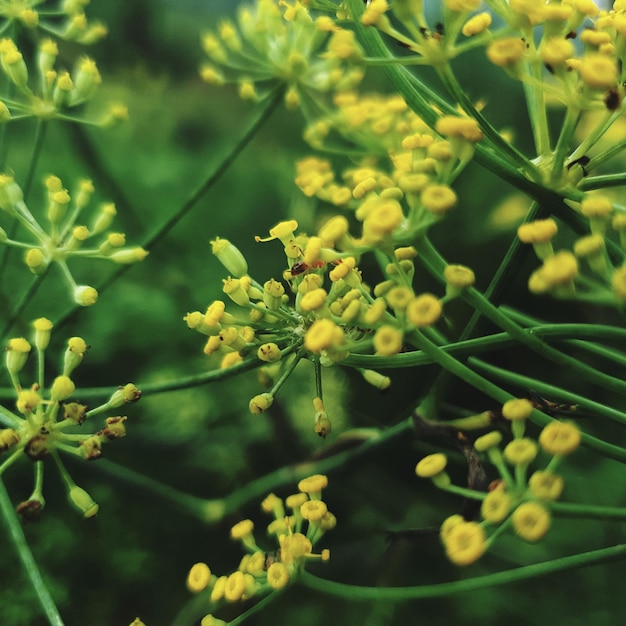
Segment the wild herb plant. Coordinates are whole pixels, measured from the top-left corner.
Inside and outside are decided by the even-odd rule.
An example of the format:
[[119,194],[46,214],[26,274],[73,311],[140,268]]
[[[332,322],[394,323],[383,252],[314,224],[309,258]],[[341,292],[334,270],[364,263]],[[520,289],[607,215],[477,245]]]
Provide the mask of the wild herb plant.
[[[58,174],[39,171],[50,124],[92,124],[102,132],[127,117],[124,105],[114,104],[92,119],[82,113],[101,81],[95,60],[78,54],[73,71],[57,58],[66,41],[89,45],[106,33],[103,25],[86,21],[85,1],[4,3],[0,59],[3,72],[1,214],[3,317],[7,380],[0,417],[0,474],[34,463],[34,491],[16,508],[24,522],[46,514],[43,480],[45,466],[56,464],[71,503],[87,518],[108,515],[64,467],[63,454],[94,462],[103,475],[177,508],[166,513],[176,534],[180,515],[217,527],[242,544],[244,557],[225,566],[221,543],[194,541],[195,558],[187,564],[186,585],[194,597],[181,607],[175,624],[241,624],[253,615],[263,623],[332,620],[320,597],[367,602],[372,608],[364,623],[406,623],[400,605],[503,585],[518,589],[523,580],[624,559],[626,550],[613,529],[626,518],[624,497],[609,489],[577,489],[580,454],[606,482],[623,488],[624,438],[624,304],[626,300],[626,211],[618,192],[625,182],[622,104],[625,89],[626,3],[616,0],[608,11],[590,0],[394,0],[254,0],[238,3],[235,17],[205,24],[198,46],[199,75],[214,98],[234,84],[252,119],[230,149],[178,206],[162,206],[137,244],[126,245],[126,235],[112,230],[115,204],[92,201],[99,184],[77,171],[68,189]],[[198,265],[212,252],[220,267],[209,288],[184,275],[194,301],[176,304],[179,314],[150,348],[184,331],[194,330],[201,372],[164,374],[134,386],[77,388],[72,377],[91,339],[72,336],[56,374],[45,367],[51,334],[98,310],[110,284],[123,284],[136,261],[147,267],[189,212],[196,222],[185,243]],[[216,232],[214,215],[198,206],[275,110],[303,121],[302,137],[310,150],[290,165],[295,201],[253,238],[234,240],[248,213],[230,207],[220,213],[228,233]],[[246,469],[246,435],[224,445],[223,462],[195,459],[216,474],[221,488],[194,495],[177,484],[176,437],[182,437],[196,387],[210,385],[216,399],[212,411],[239,415],[239,431],[274,423],[267,448],[279,444],[278,462],[262,477]],[[126,436],[122,446],[140,449],[129,416],[116,413],[142,395],[158,397],[146,412],[169,413],[156,429],[170,468],[169,481],[99,460],[106,442]],[[428,562],[368,579],[369,559],[351,548],[351,534],[364,533],[358,515],[380,525],[391,542],[435,538]],[[403,462],[442,493],[414,477],[415,506],[426,528],[391,528],[375,499],[406,498],[410,471],[399,477],[384,448],[400,440],[414,442],[402,450]],[[64,623],[29,548],[9,496],[2,486],[0,501],[5,521],[49,624]],[[11,131],[24,118],[35,118],[31,156],[23,172],[11,164]],[[189,440],[198,445],[204,435],[224,442],[223,424],[191,421]],[[527,119],[501,121],[506,92],[517,88]],[[366,474],[367,495],[343,507],[336,483],[356,484]],[[68,307],[59,309],[36,297],[42,281],[57,283]],[[270,521],[263,541],[248,507],[258,501]],[[111,275],[92,274],[93,258],[123,266]],[[566,523],[578,519],[589,532],[583,547]],[[158,605],[146,616],[139,604],[134,626],[160,619]],[[297,594],[291,614],[277,607],[291,593]],[[486,77],[484,101],[474,95],[477,77]],[[31,202],[31,186],[40,178],[46,191]],[[131,341],[120,306],[120,342]],[[489,188],[506,189],[512,200],[502,204]],[[82,398],[106,401],[90,409]],[[34,345],[37,366],[26,364]],[[156,266],[152,275],[166,275],[168,268]],[[105,421],[85,430],[99,413]]]

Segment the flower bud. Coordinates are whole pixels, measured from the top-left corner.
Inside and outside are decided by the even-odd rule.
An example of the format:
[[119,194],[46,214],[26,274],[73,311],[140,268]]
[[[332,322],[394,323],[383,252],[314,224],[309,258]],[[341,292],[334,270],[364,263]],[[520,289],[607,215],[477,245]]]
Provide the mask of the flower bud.
[[96,289],[90,286],[85,285],[81,285],[76,287],[74,291],[74,298],[75,302],[81,306],[91,306],[96,303],[98,297],[98,293]]
[[68,496],[71,504],[82,513],[85,518],[90,518],[94,516],[98,513],[99,506],[93,500],[87,491],[75,485],[69,489]]
[[37,350],[45,350],[48,346],[50,340],[53,324],[49,319],[41,317],[34,321],[33,326],[35,330],[35,335],[34,342]]
[[239,249],[228,240],[217,238],[210,242],[212,246],[212,252],[218,259],[230,274],[236,278],[240,278],[248,273],[248,267],[246,259]]
[[8,341],[6,356],[6,367],[10,375],[13,376],[17,375],[25,365],[28,355],[31,349],[30,343],[25,338],[14,338]]
[[75,390],[75,385],[68,375],[61,375],[56,378],[53,383],[51,389],[51,400],[54,402],[62,401],[70,397]]

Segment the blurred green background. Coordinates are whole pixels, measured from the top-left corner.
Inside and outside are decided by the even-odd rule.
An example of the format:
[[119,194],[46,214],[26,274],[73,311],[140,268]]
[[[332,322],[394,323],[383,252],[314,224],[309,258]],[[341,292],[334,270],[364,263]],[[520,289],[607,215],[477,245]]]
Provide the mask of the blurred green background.
[[[39,180],[53,172],[69,183],[85,175],[95,181],[97,199],[116,201],[119,225],[131,243],[140,243],[186,200],[243,132],[254,110],[231,89],[202,84],[196,71],[203,59],[199,35],[239,3],[228,0],[93,0],[88,15],[107,21],[111,35],[92,49],[104,79],[92,111],[118,99],[129,105],[130,121],[112,131],[85,131],[57,124],[50,129],[31,204],[44,195]],[[262,281],[283,271],[280,246],[254,244],[254,238],[288,215],[297,214],[302,230],[313,231],[318,215],[293,184],[294,161],[310,153],[300,137],[304,125],[298,114],[279,109],[222,179],[141,263],[110,287],[95,308],[81,311],[56,331],[49,355],[61,354],[66,337],[82,335],[92,347],[75,376],[78,388],[156,382],[207,370],[202,337],[188,329],[182,318],[189,311],[203,309],[220,294],[223,271],[210,252],[209,240],[219,234],[245,250],[252,276]],[[169,625],[190,599],[184,583],[190,565],[205,560],[217,574],[230,573],[240,561],[240,549],[228,540],[229,525],[246,516],[263,525],[257,502],[217,527],[207,527],[154,496],[136,491],[90,464],[67,462],[72,475],[101,505],[99,517],[86,521],[70,509],[53,466],[46,473],[44,519],[24,530],[67,625],[126,626],[138,615],[149,626]],[[310,571],[333,580],[370,585],[415,585],[458,579],[622,542],[625,524],[559,519],[545,541],[533,547],[509,536],[501,539],[479,564],[462,571],[446,562],[436,535],[390,539],[389,531],[438,526],[445,517],[460,510],[461,502],[414,478],[414,464],[433,447],[408,437],[393,442],[331,474],[326,499],[339,524],[320,544],[331,549],[331,563],[313,566]],[[305,363],[282,389],[278,408],[259,417],[248,414],[248,399],[261,390],[254,373],[215,385],[150,396],[128,409],[128,437],[104,450],[108,460],[201,497],[221,497],[277,468],[324,452],[334,440],[320,441],[312,431],[314,378]],[[363,624],[367,626],[435,624],[536,625],[621,625],[623,565],[618,563],[512,585],[428,601],[397,604],[346,603],[296,587],[248,622],[252,625]],[[511,239],[515,223],[499,229],[489,225],[491,212],[512,190],[474,166],[459,179],[460,208],[432,234],[450,261],[471,265],[484,289]],[[325,376],[326,405],[337,434],[352,427],[385,427],[403,419],[432,379],[428,368],[394,372],[392,388],[384,395],[363,386],[359,376],[338,369]],[[624,467],[580,450],[567,464],[567,500],[626,506]],[[0,566],[0,625],[6,626],[46,625],[10,541],[6,539]],[[530,142],[517,86],[488,70],[473,75],[467,90],[473,99],[486,98],[486,112],[496,127],[514,129],[523,148]],[[504,301],[551,321],[613,321],[610,312],[560,305],[527,296],[525,283],[536,262],[528,257],[504,293]],[[492,361],[598,398],[598,391],[516,349],[495,355]],[[20,332],[37,316],[59,319],[67,311],[67,295],[49,278],[27,311]],[[16,129],[8,161],[19,179],[27,160],[34,127],[24,123]],[[6,475],[7,486],[15,503],[27,498],[32,486],[30,468],[25,460]],[[495,407],[461,384],[450,392],[449,402],[473,411]],[[624,442],[622,432],[589,419],[582,427],[594,434]],[[456,302],[449,310],[450,323],[458,329],[471,312]],[[452,478],[461,485],[467,473],[461,458],[452,456]],[[23,286],[24,271],[20,266],[3,285]],[[97,284],[111,273],[105,263],[88,281]],[[369,88],[387,89],[383,75],[372,75]],[[423,289],[437,289],[424,274],[417,279]],[[69,63],[76,52],[69,46],[62,49]],[[296,488],[293,484],[276,493],[286,497]],[[497,102],[491,102],[497,79]]]

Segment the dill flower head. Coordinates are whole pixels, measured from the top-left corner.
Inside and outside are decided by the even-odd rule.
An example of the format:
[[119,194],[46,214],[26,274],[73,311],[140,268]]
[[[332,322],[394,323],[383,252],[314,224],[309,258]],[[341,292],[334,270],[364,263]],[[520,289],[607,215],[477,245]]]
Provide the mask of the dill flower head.
[[285,100],[288,108],[298,108],[303,100],[313,101],[325,92],[348,89],[358,84],[363,72],[347,63],[361,60],[363,54],[351,31],[345,31],[327,20],[317,21],[313,19],[304,5],[298,2],[293,4],[271,0],[258,0],[239,9],[236,21],[222,20],[217,29],[204,32],[202,46],[210,61],[201,67],[201,75],[206,82],[219,85],[229,82],[238,82],[240,95],[244,99],[257,100],[263,97],[263,91],[279,83],[286,85]]
[[[6,468],[17,458],[25,456],[36,464],[51,456],[57,465],[66,488],[69,501],[86,519],[98,513],[98,507],[86,490],[76,484],[64,466],[59,453],[68,453],[93,462],[103,456],[103,445],[126,436],[126,416],[110,414],[124,404],[137,401],[142,393],[131,383],[114,392],[107,402],[90,410],[86,406],[71,400],[77,390],[72,374],[83,358],[87,345],[82,338],[74,337],[69,340],[62,361],[61,373],[47,386],[43,370],[38,372],[38,379],[27,385],[26,362],[32,344],[22,337],[9,340],[6,358],[6,368],[15,391],[17,413],[6,407],[2,408],[5,418],[12,426],[0,429],[0,454],[8,455]],[[35,470],[35,485],[29,498],[18,505],[17,511],[26,520],[35,519],[40,515],[45,503],[42,490],[41,467]],[[33,324],[33,343],[43,358],[49,342],[53,326],[49,319],[39,318]],[[109,412],[101,428],[85,433],[85,422],[99,414]],[[79,432],[74,429],[81,425]]]

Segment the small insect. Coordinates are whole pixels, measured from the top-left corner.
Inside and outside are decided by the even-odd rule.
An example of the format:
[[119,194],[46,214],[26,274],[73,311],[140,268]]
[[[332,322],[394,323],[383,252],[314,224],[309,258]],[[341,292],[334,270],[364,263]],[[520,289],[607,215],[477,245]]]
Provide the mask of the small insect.
[[580,415],[577,411],[577,405],[569,403],[559,403],[548,400],[540,396],[539,394],[532,390],[527,391],[528,398],[535,408],[552,417],[574,414]]
[[303,261],[299,261],[294,264],[289,271],[291,276],[295,276],[300,275],[312,269],[318,269],[326,265],[326,261],[316,261],[309,265]]
[[586,170],[586,167],[589,163],[591,159],[588,156],[584,155],[578,159],[574,160],[567,164],[567,170],[571,169],[574,165],[578,164],[582,170],[583,176],[588,176],[588,170]]

